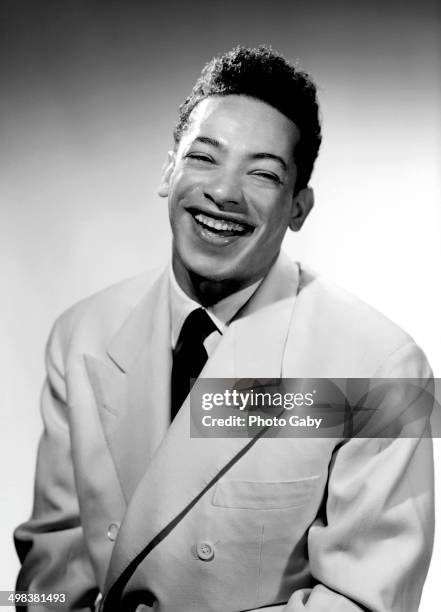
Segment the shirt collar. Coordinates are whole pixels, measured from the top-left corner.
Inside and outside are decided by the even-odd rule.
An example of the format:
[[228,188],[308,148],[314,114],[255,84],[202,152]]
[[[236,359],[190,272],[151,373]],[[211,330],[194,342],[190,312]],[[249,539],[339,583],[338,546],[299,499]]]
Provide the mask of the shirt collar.
[[[172,264],[170,264],[170,297],[171,319],[171,340],[172,350],[176,345],[183,324],[188,315],[194,310],[202,306],[186,294],[179,285],[174,274]],[[208,308],[204,308],[214,323],[221,334],[223,334],[225,328],[239,310],[248,300],[254,293],[263,279],[260,279],[255,283],[230,295]]]

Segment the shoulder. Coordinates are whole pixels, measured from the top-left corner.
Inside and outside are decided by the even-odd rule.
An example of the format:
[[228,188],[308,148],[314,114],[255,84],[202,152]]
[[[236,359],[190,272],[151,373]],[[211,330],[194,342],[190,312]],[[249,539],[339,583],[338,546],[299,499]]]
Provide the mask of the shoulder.
[[[296,337],[308,337],[308,345],[314,353],[320,353],[325,358],[344,365],[343,370],[358,375],[379,375],[384,372],[386,367],[392,371],[395,363],[405,364],[407,360],[413,369],[417,361],[426,372],[430,370],[423,352],[417,345],[411,335],[374,307],[305,266],[300,265],[299,287],[294,310],[293,327]],[[402,368],[402,376],[407,375],[407,368]]]
[[362,333],[366,334],[373,331],[386,334],[387,338],[395,339],[399,342],[412,339],[406,331],[374,307],[338,285],[333,283],[325,277],[302,265],[301,267],[298,297],[298,301],[301,306],[306,305],[309,309],[313,308],[314,315],[318,321],[323,320],[328,324],[333,323],[339,330],[357,334]]
[[79,336],[108,339],[117,331],[132,311],[159,279],[166,274],[166,267],[154,269],[116,283],[97,292],[74,304],[60,315],[55,322],[50,336],[58,336],[63,346],[67,345],[74,339]]

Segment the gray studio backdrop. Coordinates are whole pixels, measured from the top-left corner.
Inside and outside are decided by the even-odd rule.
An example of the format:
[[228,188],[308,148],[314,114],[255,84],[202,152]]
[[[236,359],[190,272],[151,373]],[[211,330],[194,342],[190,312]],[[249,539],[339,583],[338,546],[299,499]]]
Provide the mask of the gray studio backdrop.
[[[11,529],[30,513],[35,454],[40,428],[38,398],[44,374],[43,348],[54,318],[72,303],[102,287],[165,260],[170,246],[166,202],[155,195],[161,166],[172,143],[171,134],[178,108],[203,64],[212,55],[239,43],[252,45],[267,41],[311,72],[317,82],[322,103],[324,142],[311,184],[316,192],[316,207],[301,233],[287,238],[287,251],[363,298],[408,330],[425,350],[438,377],[441,373],[440,202],[440,17],[436,2],[285,2],[256,0],[249,2],[100,2],[96,1],[20,2],[1,2],[0,31],[0,232],[2,295],[0,302],[1,426],[0,462],[1,478],[0,589],[12,588],[18,566],[11,540]],[[436,610],[436,573],[440,571],[441,546],[438,540],[421,610],[427,612]]]

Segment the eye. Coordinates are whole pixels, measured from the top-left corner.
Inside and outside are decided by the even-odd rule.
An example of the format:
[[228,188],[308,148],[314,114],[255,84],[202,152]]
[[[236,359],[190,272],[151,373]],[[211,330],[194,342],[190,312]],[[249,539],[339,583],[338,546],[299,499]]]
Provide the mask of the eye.
[[189,152],[185,157],[199,162],[214,163],[214,160],[208,155],[203,153]]
[[263,179],[271,181],[277,184],[282,184],[282,182],[278,175],[275,174],[271,172],[265,171],[256,171],[252,173],[253,176],[257,176],[263,178]]

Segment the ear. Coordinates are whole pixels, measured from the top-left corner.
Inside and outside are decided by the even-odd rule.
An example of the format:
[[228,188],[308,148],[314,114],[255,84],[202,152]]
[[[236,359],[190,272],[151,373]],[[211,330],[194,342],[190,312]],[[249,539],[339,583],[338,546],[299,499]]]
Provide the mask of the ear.
[[299,231],[314,205],[314,193],[312,189],[307,187],[298,192],[293,198],[292,207],[292,213],[289,226],[292,231]]
[[161,180],[158,189],[158,195],[162,197],[167,197],[169,193],[170,181],[172,173],[174,169],[176,157],[175,151],[170,150],[167,154],[167,158],[165,162],[162,167],[162,171]]

